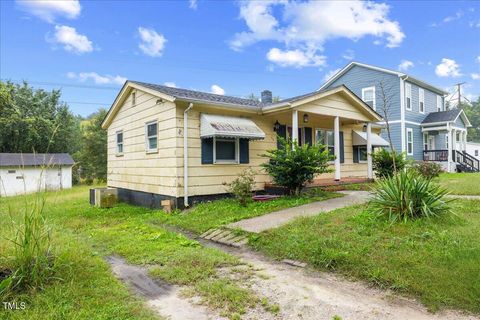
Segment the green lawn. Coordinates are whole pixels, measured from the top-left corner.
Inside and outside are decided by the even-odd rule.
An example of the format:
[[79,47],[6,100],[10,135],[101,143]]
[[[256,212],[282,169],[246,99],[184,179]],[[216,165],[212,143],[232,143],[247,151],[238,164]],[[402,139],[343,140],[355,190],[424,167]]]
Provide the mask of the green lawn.
[[437,219],[420,219],[415,221],[393,225],[383,220],[374,217],[361,206],[349,207],[313,217],[299,219],[283,227],[252,236],[250,243],[254,248],[270,256],[280,259],[286,258],[304,261],[315,268],[338,272],[349,277],[363,279],[381,287],[390,288],[420,298],[422,302],[433,310],[443,307],[456,308],[480,313],[480,200],[459,200],[453,205],[456,216]]
[[480,195],[480,173],[442,173],[439,178],[436,179],[437,182],[449,190],[450,190],[451,194],[466,195]]
[[[152,266],[151,271],[152,276],[161,278],[171,283],[188,285],[194,293],[198,294],[204,299],[204,303],[220,309],[227,316],[236,313],[241,313],[258,302],[251,290],[241,288],[238,284],[219,276],[216,271],[218,267],[238,265],[239,261],[234,257],[212,248],[205,248],[198,243],[158,225],[158,221],[163,219],[166,214],[159,210],[152,210],[121,204],[112,209],[93,208],[88,203],[88,187],[76,187],[70,190],[48,194],[46,217],[54,230],[53,237],[56,259],[55,275],[58,279],[47,284],[43,290],[26,292],[14,295],[13,300],[26,302],[27,306],[25,311],[0,311],[2,319],[149,319],[154,317],[143,304],[141,300],[133,296],[124,285],[115,279],[103,257],[110,254],[117,254],[134,264],[147,264]],[[32,201],[34,196],[1,199],[0,218],[3,224],[0,230],[0,269],[10,266],[12,246],[3,238],[9,235],[8,228],[3,227],[8,225],[7,205],[11,206],[14,212],[22,206],[23,200]]]
[[203,203],[196,205],[191,209],[183,212],[179,211],[170,215],[163,215],[157,218],[159,223],[166,223],[180,227],[184,229],[198,233],[202,233],[208,230],[244,219],[262,215],[274,211],[290,207],[302,205],[310,202],[323,200],[343,196],[341,193],[330,192],[326,192],[319,189],[309,189],[302,195],[298,197],[282,197],[271,201],[263,202],[249,202],[245,208],[233,199],[226,199]]

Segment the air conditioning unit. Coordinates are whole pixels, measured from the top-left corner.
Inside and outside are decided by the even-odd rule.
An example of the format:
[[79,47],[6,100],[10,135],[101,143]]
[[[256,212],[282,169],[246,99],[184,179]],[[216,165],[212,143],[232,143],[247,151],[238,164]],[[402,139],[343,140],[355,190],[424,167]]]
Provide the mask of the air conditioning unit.
[[114,207],[118,200],[117,189],[115,188],[96,188],[94,189],[90,189],[90,203],[92,206],[104,208],[109,208]]

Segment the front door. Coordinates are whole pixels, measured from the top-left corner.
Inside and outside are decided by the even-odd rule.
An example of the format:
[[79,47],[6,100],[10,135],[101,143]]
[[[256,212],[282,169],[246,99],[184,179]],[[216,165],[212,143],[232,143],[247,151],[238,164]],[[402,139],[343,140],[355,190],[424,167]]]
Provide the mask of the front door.
[[429,136],[428,139],[428,150],[435,150],[435,136]]

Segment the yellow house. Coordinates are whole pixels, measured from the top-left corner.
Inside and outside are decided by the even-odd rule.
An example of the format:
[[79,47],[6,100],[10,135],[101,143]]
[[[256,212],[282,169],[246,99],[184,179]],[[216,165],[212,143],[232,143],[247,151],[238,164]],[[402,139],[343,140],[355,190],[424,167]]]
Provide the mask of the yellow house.
[[182,208],[198,201],[215,198],[227,193],[227,185],[249,166],[256,172],[256,189],[261,190],[272,181],[260,166],[266,159],[260,156],[268,150],[277,148],[277,136],[289,136],[301,143],[321,143],[327,145],[336,158],[332,165],[334,171],[318,178],[337,180],[349,177],[373,178],[370,151],[374,146],[383,146],[387,143],[375,133],[378,128],[372,129],[372,124],[382,120],[378,114],[345,86],[341,86],[318,91],[272,103],[272,94],[268,91],[262,92],[262,100],[258,101],[132,81],[127,81],[116,98],[101,126],[108,131],[108,186],[116,188],[121,201],[152,207],[159,207],[162,200],[173,200],[175,206]]

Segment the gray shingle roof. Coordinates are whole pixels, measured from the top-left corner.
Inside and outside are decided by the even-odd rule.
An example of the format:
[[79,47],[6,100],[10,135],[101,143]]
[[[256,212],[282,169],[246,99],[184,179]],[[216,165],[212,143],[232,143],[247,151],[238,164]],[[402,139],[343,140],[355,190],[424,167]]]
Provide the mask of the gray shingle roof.
[[263,104],[259,101],[254,100],[223,95],[221,95],[203,92],[185,89],[177,88],[154,84],[141,82],[137,81],[130,81],[140,85],[157,91],[174,97],[181,100],[194,101],[207,102],[211,102],[244,107],[251,108],[256,110],[260,110]]
[[451,110],[436,112],[429,113],[426,118],[422,121],[422,124],[434,123],[439,122],[447,122],[454,121],[458,116],[462,110],[460,109],[451,109]]
[[74,161],[71,156],[67,153],[51,153],[47,154],[41,153],[0,153],[0,167],[13,166],[37,166],[48,165],[73,165]]

